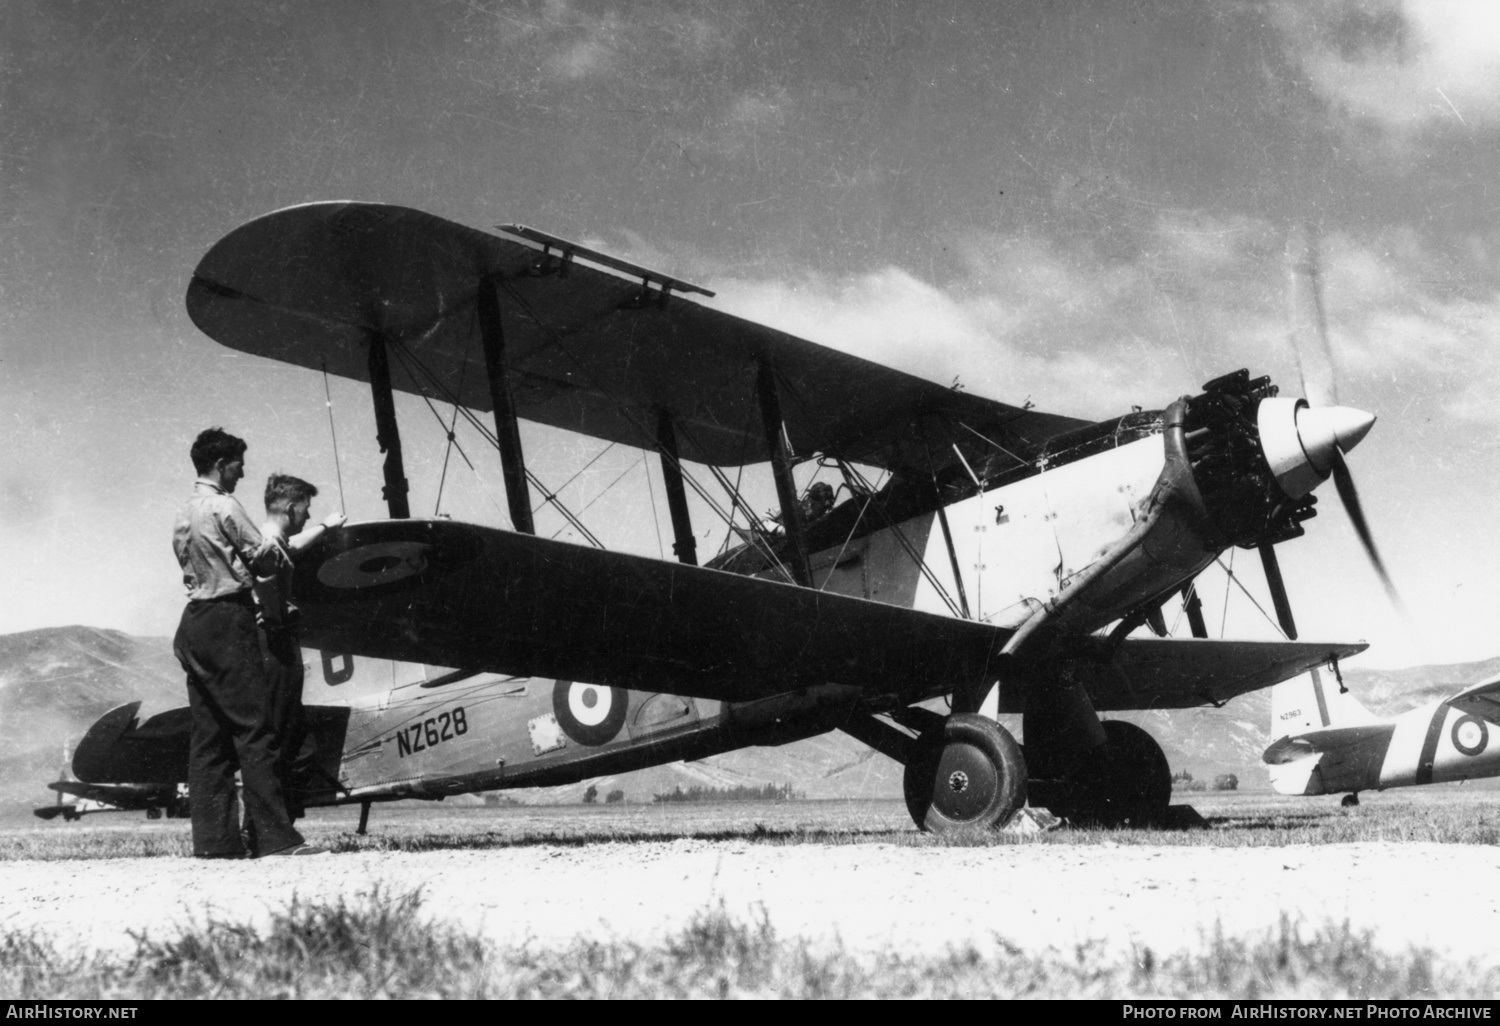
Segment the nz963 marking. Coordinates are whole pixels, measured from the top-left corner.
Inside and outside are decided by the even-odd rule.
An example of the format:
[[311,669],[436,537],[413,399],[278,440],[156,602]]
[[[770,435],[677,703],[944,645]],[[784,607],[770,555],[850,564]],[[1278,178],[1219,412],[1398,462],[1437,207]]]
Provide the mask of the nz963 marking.
[[451,713],[447,711],[397,730],[395,734],[399,758],[421,752],[462,735],[469,729],[464,707],[455,707]]

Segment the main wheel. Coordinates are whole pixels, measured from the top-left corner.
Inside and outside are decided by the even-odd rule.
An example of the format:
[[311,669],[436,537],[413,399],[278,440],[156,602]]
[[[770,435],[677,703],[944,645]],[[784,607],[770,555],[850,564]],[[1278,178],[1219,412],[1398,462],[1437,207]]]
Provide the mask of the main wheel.
[[1007,730],[988,717],[972,714],[948,715],[940,728],[924,732],[917,742],[917,752],[906,765],[903,782],[906,802],[913,820],[920,829],[942,834],[1002,828],[1026,801],[1027,775],[1021,749]]
[[1095,779],[1099,818],[1115,824],[1160,820],[1170,805],[1172,788],[1170,765],[1161,747],[1147,731],[1127,721],[1111,720],[1102,724],[1107,740],[1102,753],[1104,774]]

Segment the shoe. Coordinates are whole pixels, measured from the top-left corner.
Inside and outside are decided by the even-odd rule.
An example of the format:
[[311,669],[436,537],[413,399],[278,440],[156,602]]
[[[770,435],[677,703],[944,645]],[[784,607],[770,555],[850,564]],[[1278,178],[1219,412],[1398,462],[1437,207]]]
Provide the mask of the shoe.
[[304,856],[325,855],[331,853],[329,849],[306,843],[295,845],[270,853],[263,857]]

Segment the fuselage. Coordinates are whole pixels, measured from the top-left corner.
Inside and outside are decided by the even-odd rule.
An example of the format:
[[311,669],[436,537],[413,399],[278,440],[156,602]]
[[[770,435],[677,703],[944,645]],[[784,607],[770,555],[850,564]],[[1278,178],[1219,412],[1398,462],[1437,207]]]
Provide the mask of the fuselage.
[[1500,745],[1496,745],[1491,724],[1483,718],[1453,707],[1446,700],[1424,704],[1391,720],[1362,727],[1333,727],[1307,735],[1309,755],[1270,765],[1272,786],[1280,793],[1305,795],[1332,794],[1446,782],[1500,775]]

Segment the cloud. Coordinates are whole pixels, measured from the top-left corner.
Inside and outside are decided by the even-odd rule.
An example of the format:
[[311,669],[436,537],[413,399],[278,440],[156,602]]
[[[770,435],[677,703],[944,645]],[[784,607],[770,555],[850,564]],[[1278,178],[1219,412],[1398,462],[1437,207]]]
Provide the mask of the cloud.
[[[1085,245],[1069,248],[1032,237],[973,234],[961,243],[967,275],[943,289],[894,265],[840,280],[807,273],[786,281],[714,276],[721,309],[948,386],[956,379],[972,392],[1015,404],[1029,397],[1044,409],[1081,416],[1107,417],[1139,404],[1156,408],[1239,366],[1271,376],[1289,396],[1301,393],[1296,359],[1289,344],[1284,230],[1266,221],[1174,214],[1162,217],[1129,258],[1104,256]],[[1452,258],[1428,249],[1410,232],[1395,230],[1363,236],[1337,234],[1325,241],[1323,268],[1327,314],[1345,401],[1388,413],[1420,399],[1431,411],[1463,422],[1500,423],[1500,357],[1489,339],[1500,325],[1500,291],[1451,278]]]
[[1312,4],[1296,0],[1281,0],[1272,9],[1273,21],[1318,94],[1347,117],[1368,121],[1400,134],[1442,123],[1489,127],[1500,121],[1500,6],[1480,0],[1356,0]]
[[490,69],[482,76],[505,86],[517,71],[528,76],[538,65],[549,79],[570,82],[588,82],[612,79],[650,88],[662,86],[672,66],[694,64],[719,54],[728,44],[729,26],[684,10],[674,3],[641,3],[631,5],[624,16],[615,11],[597,11],[571,0],[547,0],[539,6],[526,8],[509,3],[469,5],[468,24],[477,30],[470,39]]
[[[1023,244],[1033,255],[1005,288],[976,279],[961,289],[943,290],[895,266],[837,281],[808,274],[795,282],[716,279],[724,310],[947,386],[957,381],[973,393],[1016,404],[1030,398],[1041,408],[1070,414],[1101,417],[1124,412],[1132,405],[1174,398],[1178,363],[1171,346],[1133,336],[1119,339],[1103,328],[1115,303],[1087,269]],[[1058,321],[1065,321],[1070,330],[1055,331]],[[1086,323],[1091,330],[1073,331]]]
[[1474,270],[1450,255],[1431,251],[1410,231],[1392,230],[1364,238],[1338,234],[1326,241],[1324,258],[1328,316],[1335,350],[1346,376],[1416,397],[1461,422],[1500,424],[1500,361],[1493,341],[1500,328],[1500,290],[1453,272],[1457,269]]

